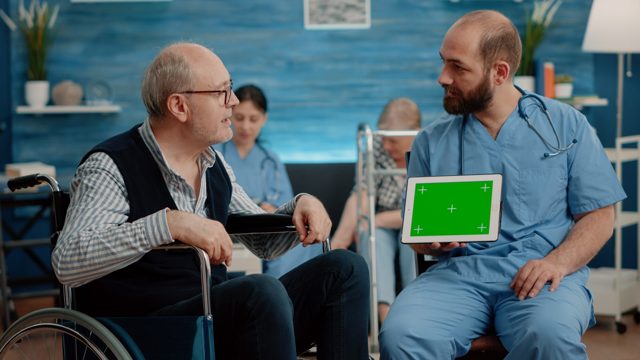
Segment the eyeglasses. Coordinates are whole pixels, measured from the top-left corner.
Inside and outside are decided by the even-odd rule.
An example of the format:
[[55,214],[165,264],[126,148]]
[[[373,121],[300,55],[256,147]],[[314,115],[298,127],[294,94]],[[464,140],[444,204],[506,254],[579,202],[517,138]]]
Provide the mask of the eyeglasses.
[[179,93],[182,94],[215,94],[224,93],[225,97],[224,98],[224,105],[228,105],[231,98],[232,93],[233,89],[233,83],[231,80],[228,86],[228,87],[223,90],[202,90],[184,91]]

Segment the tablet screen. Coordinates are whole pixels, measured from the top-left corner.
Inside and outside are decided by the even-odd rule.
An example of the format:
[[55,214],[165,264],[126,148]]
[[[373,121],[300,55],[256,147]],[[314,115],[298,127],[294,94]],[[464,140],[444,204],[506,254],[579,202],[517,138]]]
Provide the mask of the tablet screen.
[[402,243],[461,242],[495,241],[498,237],[500,220],[502,180],[502,174],[414,177],[408,180],[402,232]]

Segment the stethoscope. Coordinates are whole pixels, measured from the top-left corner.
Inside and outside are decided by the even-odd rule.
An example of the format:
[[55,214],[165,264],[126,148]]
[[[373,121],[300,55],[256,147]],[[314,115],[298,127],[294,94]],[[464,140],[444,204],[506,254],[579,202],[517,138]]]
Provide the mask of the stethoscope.
[[[265,201],[266,202],[277,206],[276,202],[280,196],[280,192],[277,186],[280,175],[278,169],[278,164],[274,158],[269,153],[264,146],[262,146],[259,142],[255,142],[255,146],[262,151],[264,156],[260,164],[260,169],[261,177],[267,184],[268,188]],[[230,142],[222,143],[222,154],[226,157],[227,146]],[[272,168],[273,178],[271,179],[267,179],[268,171],[267,172],[268,167]],[[252,199],[257,203],[262,202],[262,199]]]
[[[514,85],[516,88],[522,95],[518,101],[517,105],[518,115],[525,121],[527,125],[541,140],[552,151],[543,153],[543,158],[551,158],[566,152],[572,148],[578,141],[574,138],[567,146],[561,146],[558,133],[552,121],[547,107],[541,97],[532,93],[527,93],[522,89],[516,85]],[[528,99],[533,100],[529,103],[535,106],[543,112],[553,132],[556,142],[556,146],[550,143],[531,122],[529,116],[526,112],[522,102]],[[460,171],[460,175],[464,174],[464,134],[468,120],[470,114],[465,114],[463,118],[459,135]]]

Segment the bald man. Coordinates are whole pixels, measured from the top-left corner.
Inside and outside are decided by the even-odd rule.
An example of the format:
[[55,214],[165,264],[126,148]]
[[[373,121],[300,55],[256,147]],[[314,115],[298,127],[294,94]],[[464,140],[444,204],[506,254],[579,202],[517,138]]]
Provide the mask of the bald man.
[[[264,275],[253,275],[227,280],[226,267],[232,260],[232,243],[224,227],[228,214],[239,213],[259,214],[265,212],[254,203],[237,183],[232,170],[212,145],[231,140],[230,116],[239,101],[232,90],[231,77],[220,58],[203,46],[191,43],[179,43],[166,47],[147,68],[142,85],[142,97],[149,116],[145,122],[98,145],[84,157],[71,184],[71,200],[64,228],[53,254],[54,271],[62,283],[76,288],[79,309],[92,315],[198,315],[202,313],[199,273],[191,255],[149,251],[154,247],[179,241],[205,250],[213,264],[210,297],[214,314],[215,352],[219,359],[296,359],[296,355],[317,343],[318,357],[330,359],[367,359],[368,272],[364,261],[344,250],[333,251],[306,262],[278,279]],[[277,209],[277,213],[291,214],[303,244],[322,242],[328,235],[331,223],[323,205],[313,196],[301,193]]]
[[[386,359],[453,359],[466,354],[472,341],[493,328],[512,359],[587,359],[587,353],[580,337],[594,322],[591,295],[585,287],[588,276],[587,263],[611,236],[614,222],[613,204],[626,197],[596,136],[583,115],[574,109],[556,101],[527,93],[513,85],[513,76],[520,62],[521,45],[516,27],[505,17],[496,11],[476,11],[463,16],[447,31],[440,50],[443,66],[439,81],[444,89],[444,108],[451,115],[426,127],[414,140],[407,176],[429,176],[501,173],[504,179],[501,227],[497,242],[463,244],[455,242],[413,245],[417,253],[438,256],[438,262],[409,285],[394,302],[380,335],[382,357]],[[542,110],[543,103],[550,113],[548,118]]]
[[[415,256],[410,247],[400,243],[400,230],[402,223],[400,208],[405,180],[405,176],[376,176],[375,181],[376,198],[375,211],[376,262],[378,309],[380,322],[384,322],[390,307],[396,296],[396,283],[395,258],[399,258],[401,287],[407,286],[415,277]],[[419,130],[421,126],[421,113],[416,103],[409,98],[396,98],[387,103],[379,117],[377,127],[381,130]],[[369,238],[363,237],[359,239],[356,227],[356,206],[358,186],[356,186],[347,200],[338,226],[332,239],[332,247],[337,248],[347,248],[357,239],[357,251],[369,262],[370,258]],[[414,136],[387,136],[374,138],[374,157],[376,170],[406,169],[405,153],[411,149]]]

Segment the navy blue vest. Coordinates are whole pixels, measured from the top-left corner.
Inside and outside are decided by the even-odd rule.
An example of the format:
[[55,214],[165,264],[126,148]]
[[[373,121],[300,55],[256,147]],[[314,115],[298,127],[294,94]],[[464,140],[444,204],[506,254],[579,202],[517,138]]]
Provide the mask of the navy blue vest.
[[[193,251],[152,251],[133,264],[84,285],[76,289],[76,306],[78,310],[94,316],[117,315],[121,316],[147,314],[152,313],[164,307],[192,297],[201,293],[199,263]],[[113,159],[124,179],[130,207],[130,213],[127,221],[131,222],[165,208],[177,209],[155,160],[138,132],[139,125],[126,132],[109,139],[95,147],[83,157],[81,164],[94,152],[104,152]],[[227,218],[232,189],[231,182],[222,162],[218,158],[214,165],[206,171],[207,193],[206,204],[210,218],[225,224]],[[212,283],[216,284],[226,280],[226,267],[221,265],[212,268]]]

